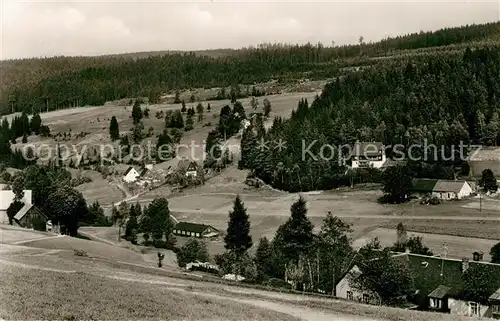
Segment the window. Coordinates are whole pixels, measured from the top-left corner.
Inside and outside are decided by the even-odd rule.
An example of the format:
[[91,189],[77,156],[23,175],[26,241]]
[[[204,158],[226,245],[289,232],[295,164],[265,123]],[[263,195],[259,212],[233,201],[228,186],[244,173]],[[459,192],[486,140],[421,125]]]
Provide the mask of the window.
[[469,302],[470,313],[470,316],[480,316],[480,305],[478,303],[474,302]]
[[370,298],[369,294],[363,294],[363,302],[367,304],[371,303],[370,302]]
[[430,300],[430,304],[431,308],[439,309],[442,308],[442,300],[434,298],[431,298]]
[[353,300],[353,295],[352,291],[347,291],[347,300]]

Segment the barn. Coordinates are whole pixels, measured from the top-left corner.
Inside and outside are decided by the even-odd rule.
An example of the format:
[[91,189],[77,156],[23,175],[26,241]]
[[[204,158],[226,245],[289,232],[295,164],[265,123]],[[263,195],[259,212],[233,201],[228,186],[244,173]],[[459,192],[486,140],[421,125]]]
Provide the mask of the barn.
[[20,226],[26,228],[32,228],[38,230],[45,230],[46,224],[48,219],[46,215],[41,212],[35,205],[31,204],[25,204],[14,217],[14,221]]
[[206,238],[215,237],[219,235],[219,231],[213,227],[209,225],[185,222],[180,222],[176,224],[176,225],[173,231],[174,235],[182,236],[195,237],[201,238],[202,237]]

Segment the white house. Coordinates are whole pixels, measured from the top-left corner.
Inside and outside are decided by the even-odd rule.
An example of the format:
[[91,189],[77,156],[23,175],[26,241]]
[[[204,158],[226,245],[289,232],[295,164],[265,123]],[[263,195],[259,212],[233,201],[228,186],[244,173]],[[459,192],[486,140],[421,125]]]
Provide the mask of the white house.
[[130,183],[134,182],[140,177],[140,173],[133,167],[132,166],[128,168],[124,174],[123,179],[125,182]]
[[[1,190],[0,193],[0,223],[8,223],[7,209],[8,209],[12,202],[14,202],[15,195],[13,191],[11,190]],[[32,191],[30,190],[24,190],[24,196],[22,200],[22,202],[26,204],[24,205],[31,204],[32,204]]]
[[365,168],[367,167],[382,168],[387,159],[386,158],[384,147],[381,142],[361,142],[357,141],[353,147],[353,149],[350,154],[351,166],[353,168]]
[[467,181],[463,180],[457,181],[453,180],[431,179],[417,179],[413,182],[412,193],[415,195],[421,197],[427,196],[434,197],[444,200],[456,199],[460,199],[468,197],[474,192],[472,187]]

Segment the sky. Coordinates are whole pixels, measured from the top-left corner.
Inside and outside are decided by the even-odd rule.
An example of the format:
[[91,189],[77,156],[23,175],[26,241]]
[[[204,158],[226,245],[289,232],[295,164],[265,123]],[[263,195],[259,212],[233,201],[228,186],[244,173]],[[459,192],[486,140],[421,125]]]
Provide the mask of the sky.
[[297,43],[316,43],[321,41],[324,45],[357,43],[360,35],[367,41],[376,41],[385,37],[460,25],[489,22],[500,20],[500,1],[461,1],[455,0],[437,1],[409,0],[389,1],[292,1],[258,1],[225,1],[221,0],[181,1],[82,0],[78,1],[36,0],[0,0],[1,19],[0,59],[53,56],[97,55],[115,53],[164,50],[191,50],[225,48],[239,48],[266,42]]

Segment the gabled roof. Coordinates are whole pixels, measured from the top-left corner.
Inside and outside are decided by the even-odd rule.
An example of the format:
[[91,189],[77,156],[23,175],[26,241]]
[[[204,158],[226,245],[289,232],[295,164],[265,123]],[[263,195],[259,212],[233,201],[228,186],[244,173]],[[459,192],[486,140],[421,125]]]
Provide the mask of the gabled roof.
[[443,180],[439,179],[441,180],[438,180],[433,190],[433,191],[438,192],[453,192],[458,193],[463,188],[464,184],[468,183],[465,181]]
[[383,143],[381,142],[356,142],[353,147],[353,149],[351,155],[354,156],[375,156],[379,155],[384,152],[383,151]]
[[186,172],[187,171],[197,171],[198,166],[196,162],[192,161],[194,162],[191,162],[187,168]]
[[217,230],[211,226],[207,225],[194,223],[184,222],[180,222],[176,224],[175,229],[180,230],[192,232],[197,233],[201,233],[210,227],[211,228],[215,230]]
[[45,217],[46,218],[47,218],[46,215],[41,212],[37,207],[32,204],[25,204],[18,212],[14,217],[15,220],[18,221],[22,219],[31,209],[35,210]]
[[439,285],[435,290],[431,292],[428,296],[431,298],[443,299],[446,295],[450,292],[451,288],[443,285]]
[[[453,297],[460,297],[464,288],[464,284],[462,268],[462,260],[452,259],[433,256],[428,256],[410,253],[405,253],[406,261],[413,277],[415,286],[424,295],[429,295],[435,291],[442,285],[449,288],[446,294]],[[500,265],[482,261],[472,261],[468,261],[469,269],[475,266],[480,265],[495,273],[496,277],[490,281],[492,288],[495,288],[490,295],[500,287]],[[444,288],[440,288],[438,292],[442,292]]]
[[494,301],[500,301],[500,287],[497,291],[492,294],[489,298],[489,300]]
[[143,168],[139,174],[140,177],[141,175],[141,177],[145,175],[149,170],[147,168]]
[[436,185],[438,180],[436,179],[416,179],[413,181],[413,185],[411,189],[413,191],[422,192],[426,192],[431,193]]
[[191,161],[188,159],[184,158],[179,161],[177,166],[178,170],[185,171],[196,171],[198,167],[198,165],[195,161]]
[[133,170],[135,170],[135,168],[131,166],[125,171],[124,176],[128,175],[128,173],[129,173]]

